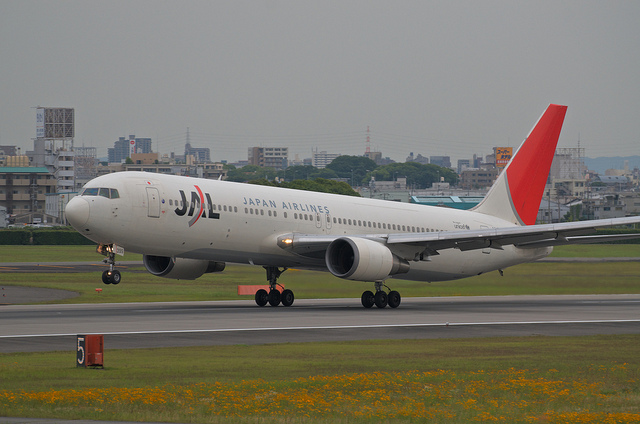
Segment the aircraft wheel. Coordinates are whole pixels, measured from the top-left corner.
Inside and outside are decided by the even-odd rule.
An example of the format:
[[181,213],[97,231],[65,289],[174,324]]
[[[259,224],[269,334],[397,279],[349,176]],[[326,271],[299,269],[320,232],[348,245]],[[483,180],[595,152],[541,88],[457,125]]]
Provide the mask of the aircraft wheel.
[[372,291],[364,291],[361,297],[361,301],[362,305],[366,308],[370,308],[374,305],[375,301],[375,297]]
[[262,289],[261,289],[256,292],[255,297],[255,301],[258,306],[263,307],[268,303],[269,297],[269,296],[266,290]]
[[109,273],[109,270],[105,270],[102,274],[102,282],[107,285],[112,283]]
[[278,290],[274,289],[273,289],[269,292],[268,297],[268,301],[270,305],[275,307],[279,305],[281,301],[281,294]]
[[113,285],[116,285],[120,283],[121,279],[121,274],[118,270],[114,270],[111,274],[110,278]]
[[401,297],[398,291],[390,291],[388,295],[388,306],[392,308],[396,308],[400,305],[401,301]]
[[374,302],[375,300],[375,305],[379,308],[385,308],[387,305],[388,301],[388,297],[385,291],[379,290],[375,295]]
[[291,290],[287,289],[286,289],[282,292],[281,297],[281,302],[283,306],[287,307],[292,305],[294,301],[294,294]]

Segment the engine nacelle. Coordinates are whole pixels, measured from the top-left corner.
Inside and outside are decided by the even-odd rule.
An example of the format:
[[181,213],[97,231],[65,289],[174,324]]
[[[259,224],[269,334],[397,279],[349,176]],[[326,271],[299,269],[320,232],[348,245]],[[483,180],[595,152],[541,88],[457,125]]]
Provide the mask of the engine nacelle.
[[225,262],[220,262],[192,259],[168,257],[148,255],[143,255],[143,262],[147,270],[152,274],[156,276],[175,279],[193,280],[201,276],[206,273],[216,272],[220,272],[224,270],[225,266]]
[[362,281],[381,281],[395,274],[408,272],[410,267],[407,261],[393,254],[385,245],[372,240],[354,237],[343,237],[335,240],[328,246],[325,256],[326,265],[331,273],[339,278]]

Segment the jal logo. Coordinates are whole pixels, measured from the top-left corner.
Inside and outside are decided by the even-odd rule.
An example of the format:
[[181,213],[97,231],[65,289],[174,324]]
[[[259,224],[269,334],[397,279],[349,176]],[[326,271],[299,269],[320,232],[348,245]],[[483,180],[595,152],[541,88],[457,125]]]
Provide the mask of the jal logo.
[[[189,227],[191,227],[201,218],[219,219],[220,215],[217,213],[213,212],[213,205],[211,197],[209,193],[203,194],[202,190],[196,185],[194,185],[196,191],[192,191],[190,194],[190,201],[187,201],[187,196],[183,190],[179,190],[181,198],[181,207],[177,207],[175,210],[176,215],[181,216],[187,216],[192,217],[189,222]],[[206,200],[206,208],[205,205],[205,198]]]

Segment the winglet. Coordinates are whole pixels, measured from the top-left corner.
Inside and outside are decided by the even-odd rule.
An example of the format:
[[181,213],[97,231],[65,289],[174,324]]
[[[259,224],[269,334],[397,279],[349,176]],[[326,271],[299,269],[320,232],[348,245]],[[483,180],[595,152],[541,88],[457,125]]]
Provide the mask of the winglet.
[[535,224],[538,211],[566,112],[566,106],[550,104],[509,163],[500,175],[484,199],[474,210],[478,212],[495,216],[519,225],[530,225]]

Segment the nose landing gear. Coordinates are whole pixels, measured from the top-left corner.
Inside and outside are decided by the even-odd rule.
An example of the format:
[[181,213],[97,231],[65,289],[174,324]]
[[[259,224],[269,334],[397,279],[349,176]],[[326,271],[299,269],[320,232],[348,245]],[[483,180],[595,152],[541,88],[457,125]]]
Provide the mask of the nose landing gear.
[[107,258],[103,259],[103,262],[109,265],[109,269],[104,271],[102,274],[102,282],[105,284],[111,284],[116,285],[120,283],[121,279],[121,273],[115,269],[115,255],[117,251],[117,247],[113,245],[99,245],[96,250]]

